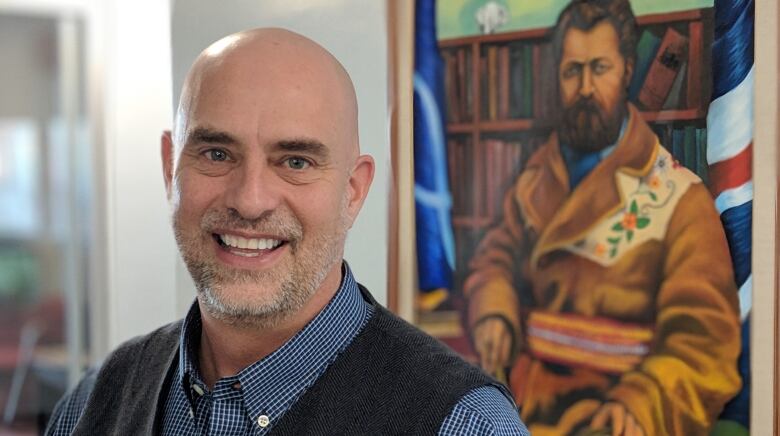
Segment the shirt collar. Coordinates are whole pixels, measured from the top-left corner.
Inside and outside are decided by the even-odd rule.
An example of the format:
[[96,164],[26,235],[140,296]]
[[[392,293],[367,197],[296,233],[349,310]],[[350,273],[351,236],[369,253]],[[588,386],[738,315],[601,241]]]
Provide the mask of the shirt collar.
[[[336,294],[323,310],[299,332],[274,352],[244,369],[237,375],[218,380],[213,391],[214,398],[224,395],[242,396],[250,418],[265,414],[274,423],[307,388],[315,382],[328,366],[352,341],[374,312],[374,308],[363,297],[348,265],[344,262],[342,268],[342,281]],[[178,379],[192,403],[192,383],[198,384],[200,388],[205,387],[197,367],[201,327],[201,316],[197,300],[191,307],[184,321],[180,338]],[[239,392],[231,388],[238,382],[242,388]]]
[[562,157],[569,173],[569,177],[570,189],[574,189],[585,176],[600,162],[611,154],[620,142],[624,135],[628,122],[628,117],[624,117],[617,140],[612,144],[600,150],[592,152],[581,152],[573,149],[566,144],[561,144],[560,149]]

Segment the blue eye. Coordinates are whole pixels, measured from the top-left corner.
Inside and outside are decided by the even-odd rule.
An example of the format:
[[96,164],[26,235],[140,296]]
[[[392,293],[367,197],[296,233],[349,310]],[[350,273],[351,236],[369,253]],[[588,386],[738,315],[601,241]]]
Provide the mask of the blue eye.
[[606,64],[601,62],[598,62],[593,66],[593,70],[594,74],[600,75],[605,73],[610,69],[609,65]]
[[288,167],[295,170],[301,170],[306,168],[310,165],[308,161],[302,158],[298,157],[291,157],[286,160]]
[[220,162],[227,161],[228,157],[227,153],[223,150],[217,149],[210,149],[205,152],[206,157],[211,161]]

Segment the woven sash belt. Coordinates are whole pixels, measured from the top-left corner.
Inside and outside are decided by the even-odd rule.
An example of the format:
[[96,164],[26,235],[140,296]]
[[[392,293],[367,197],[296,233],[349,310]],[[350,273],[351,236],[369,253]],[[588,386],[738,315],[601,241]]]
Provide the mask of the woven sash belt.
[[593,369],[601,372],[618,374],[623,373],[635,367],[649,351],[653,335],[653,329],[645,325],[618,322],[611,319],[568,314],[532,311],[527,323],[528,343],[532,355],[541,360],[573,367],[583,367]]

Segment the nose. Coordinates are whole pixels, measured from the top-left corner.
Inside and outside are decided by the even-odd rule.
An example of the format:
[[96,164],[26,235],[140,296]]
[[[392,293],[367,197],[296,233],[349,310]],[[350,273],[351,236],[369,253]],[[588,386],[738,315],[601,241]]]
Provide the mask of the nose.
[[275,209],[279,204],[281,198],[276,177],[266,161],[255,158],[246,158],[233,173],[226,196],[226,206],[236,211],[243,218],[249,220],[261,218],[265,214]]
[[585,66],[582,70],[581,80],[579,92],[581,96],[587,98],[591,97],[593,93],[592,74],[589,67]]

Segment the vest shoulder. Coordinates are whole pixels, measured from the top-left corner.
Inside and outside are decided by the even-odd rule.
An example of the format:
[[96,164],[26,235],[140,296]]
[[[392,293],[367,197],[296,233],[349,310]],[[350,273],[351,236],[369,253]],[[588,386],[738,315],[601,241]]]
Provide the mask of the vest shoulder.
[[379,308],[374,318],[376,318],[374,325],[377,345],[385,349],[384,355],[398,362],[400,370],[408,371],[402,376],[425,378],[434,377],[440,379],[436,382],[447,382],[447,380],[460,379],[480,380],[487,384],[492,380],[479,369],[466,361],[460,356],[441,342],[383,308]]
[[134,337],[124,342],[111,352],[105,360],[104,365],[112,360],[119,358],[124,359],[131,356],[137,359],[142,358],[145,352],[151,349],[159,349],[159,347],[169,348],[178,344],[180,334],[183,320],[179,320],[160,327],[152,332]]

